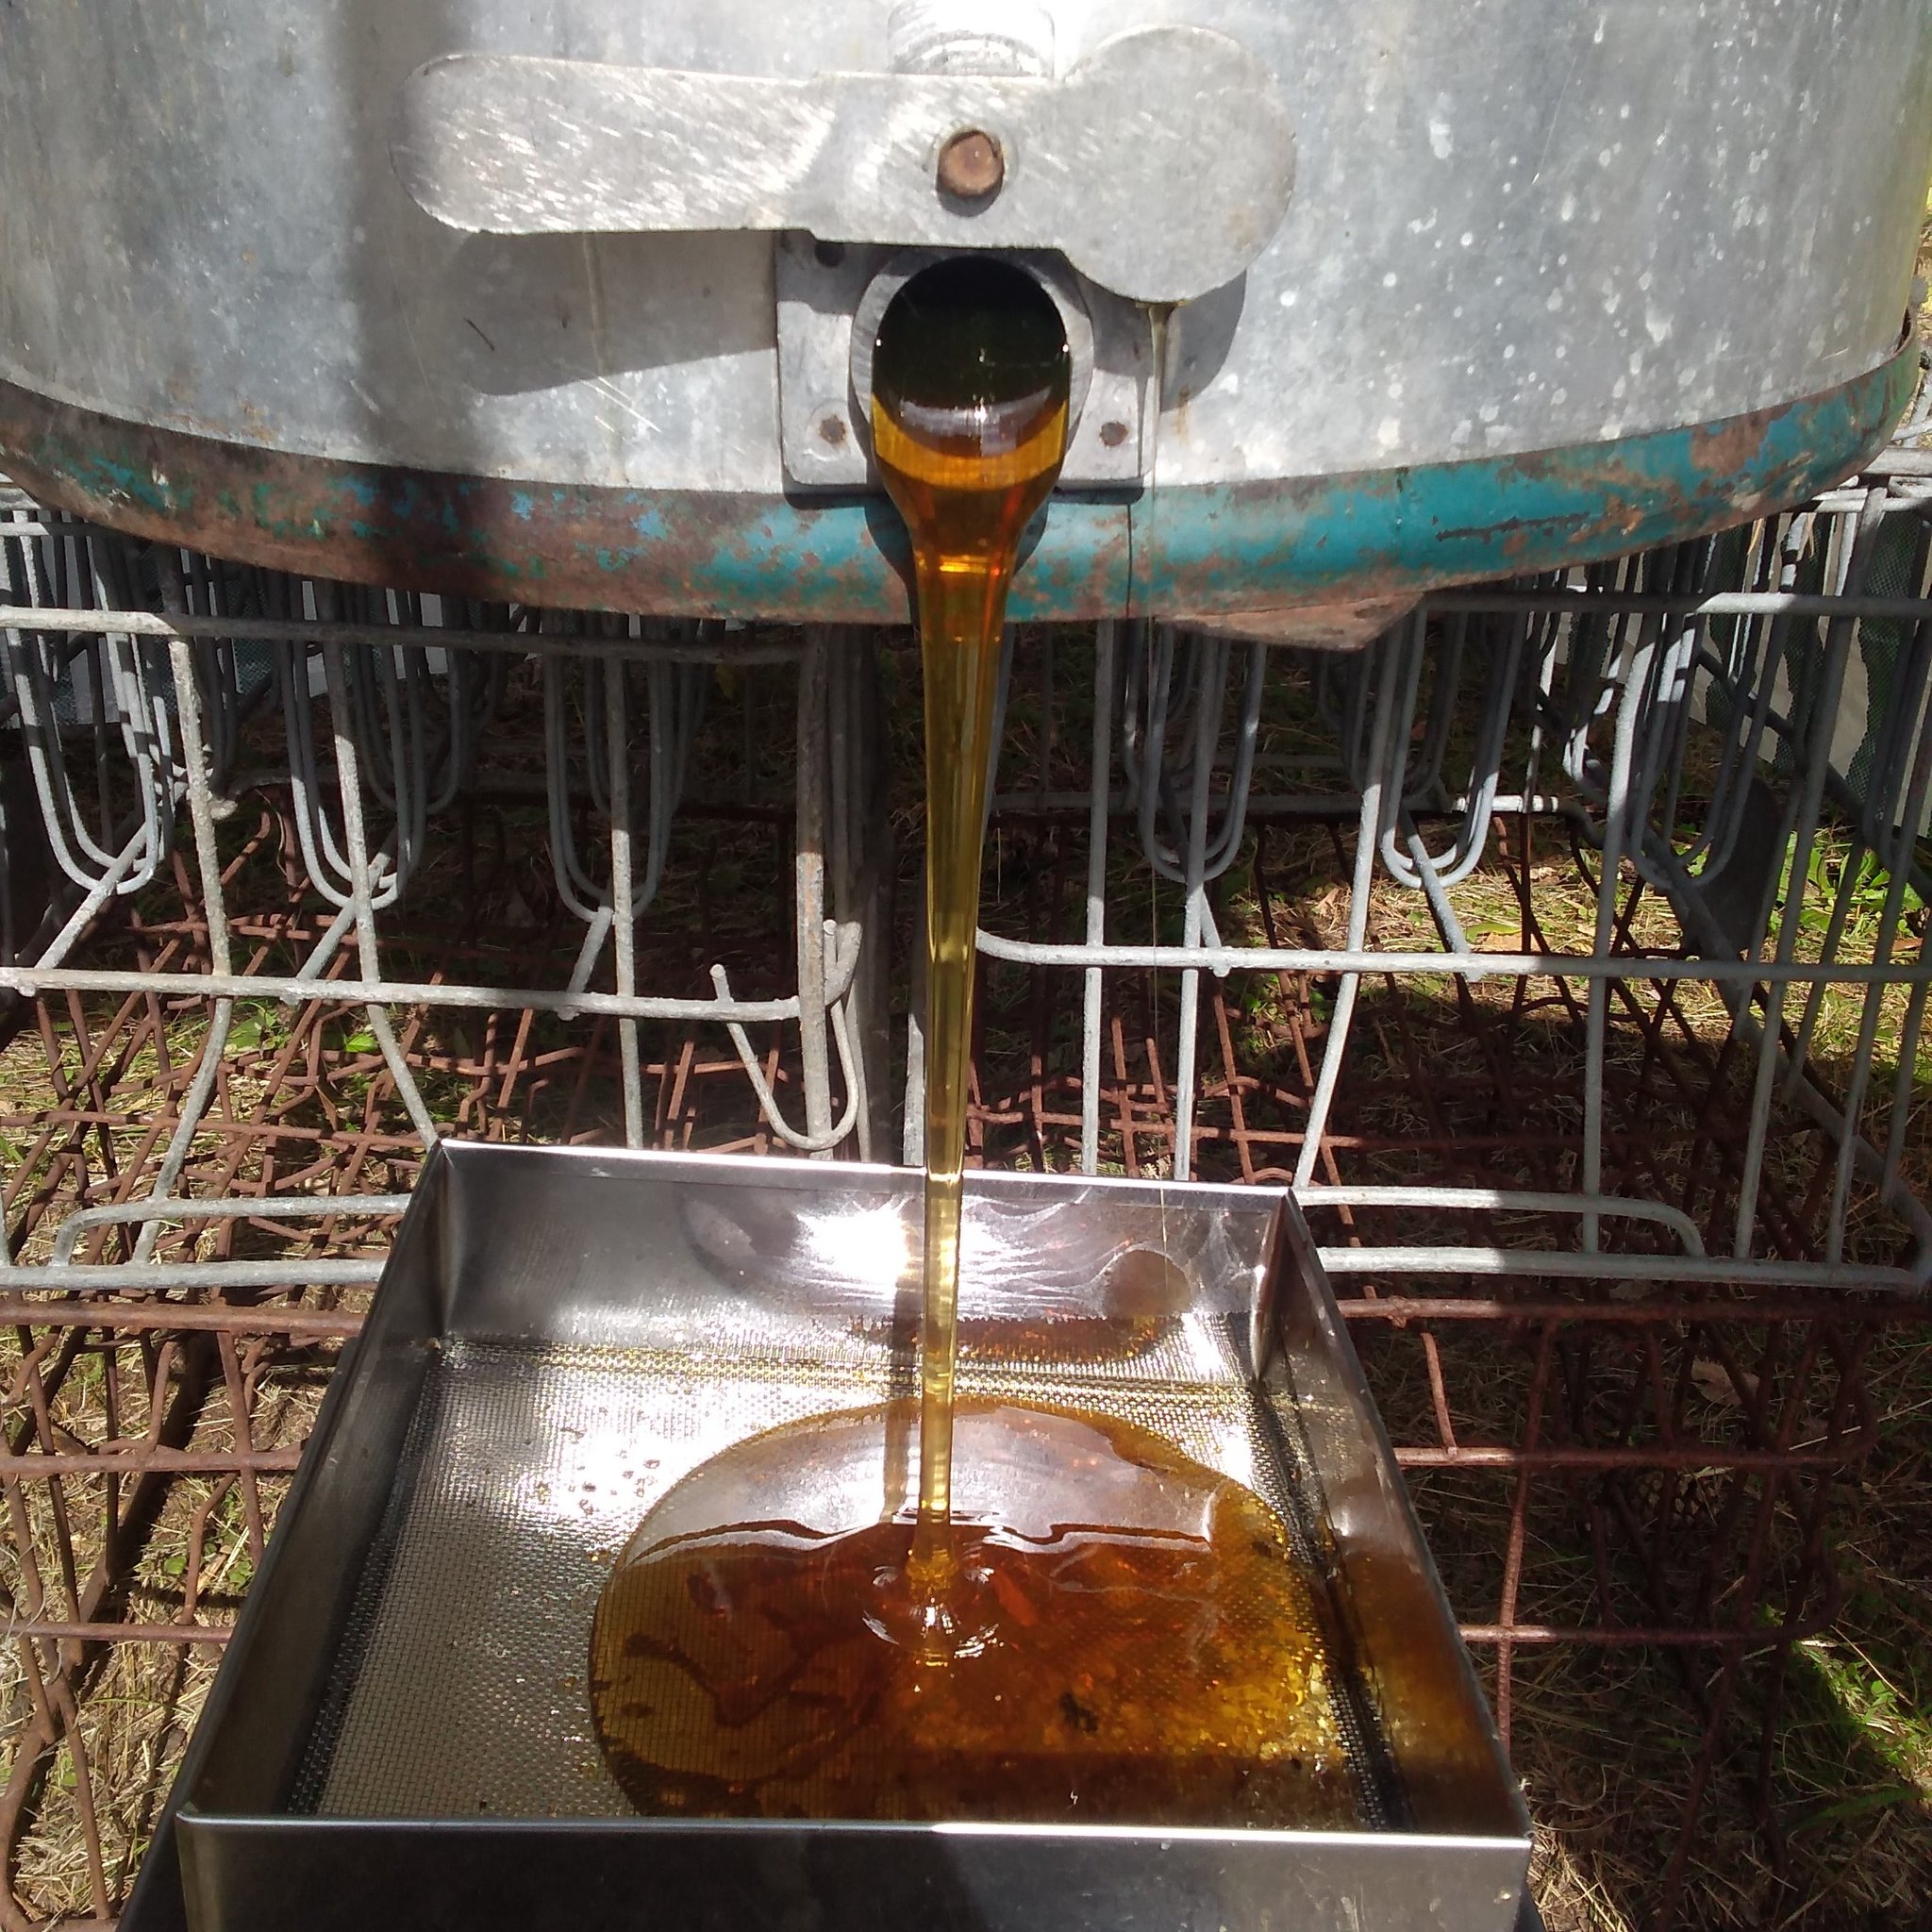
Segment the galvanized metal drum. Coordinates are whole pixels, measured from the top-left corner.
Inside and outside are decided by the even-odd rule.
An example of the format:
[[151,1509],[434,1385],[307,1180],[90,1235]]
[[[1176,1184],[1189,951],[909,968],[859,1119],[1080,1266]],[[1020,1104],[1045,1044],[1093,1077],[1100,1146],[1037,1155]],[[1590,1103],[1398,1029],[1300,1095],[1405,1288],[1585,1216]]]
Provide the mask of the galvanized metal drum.
[[1922,0],[1783,7],[1767,0],[96,0],[0,12],[0,463],[47,500],[135,530],[321,575],[557,604],[831,620],[902,620],[908,608],[902,532],[870,477],[868,330],[923,251],[994,246],[1032,265],[1059,302],[1077,366],[1074,449],[1016,588],[1016,616],[1103,616],[1147,608],[1284,635],[1345,634],[1428,585],[1557,564],[1723,525],[1833,482],[1874,448],[1905,403],[1913,359],[1902,336],[1932,119],[1932,26]]

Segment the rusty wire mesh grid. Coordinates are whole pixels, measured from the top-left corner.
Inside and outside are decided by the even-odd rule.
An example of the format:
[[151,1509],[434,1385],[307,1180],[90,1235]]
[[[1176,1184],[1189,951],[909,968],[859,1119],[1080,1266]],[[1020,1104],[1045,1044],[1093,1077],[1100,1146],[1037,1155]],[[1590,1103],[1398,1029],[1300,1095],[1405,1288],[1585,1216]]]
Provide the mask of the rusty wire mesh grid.
[[[1568,1215],[1409,1205],[1323,1207],[1312,1223],[1325,1248],[1360,1244],[1364,1272],[1341,1276],[1341,1304],[1441,1570],[1544,1828],[1541,1891],[1551,1926],[1762,1922],[1836,1877],[1830,1845],[1790,1839],[1811,1809],[1779,1775],[1785,1680],[1803,1646],[1837,1626],[1849,1594],[1831,1548],[1830,1512],[1881,1442],[1868,1357],[1919,1348],[1928,1304],[1624,1279],[1585,1288],[1541,1274],[1535,1252],[1563,1253],[1573,1231]],[[1334,1186],[1426,1180],[1564,1198],[1582,1149],[1582,1011],[1558,981],[1541,1001],[1422,1000],[1391,977],[1363,1002],[1361,1041],[1323,1146],[1324,1175]],[[1723,1050],[1661,984],[1631,978],[1624,1024],[1611,1025],[1604,1130],[1610,1192],[1670,1202],[1715,1231],[1733,1207],[1749,1125]],[[1217,984],[1203,994],[1209,1051],[1197,1119],[1202,1178],[1290,1179],[1333,1007],[1332,989],[1283,976],[1261,1014]],[[1009,1052],[981,1057],[981,1158],[1057,1168],[1069,1163],[1080,1129],[1076,1081],[1052,1073],[1052,987],[1039,972],[993,978],[986,1026],[1015,1022]],[[1128,1174],[1171,1171],[1173,976],[1146,974],[1105,1006],[1107,1146]],[[1795,1108],[1774,1121],[1763,1213],[1786,1258],[1814,1257],[1836,1147]],[[1460,1239],[1517,1249],[1518,1266],[1490,1278],[1375,1269],[1375,1254],[1442,1240],[1451,1213]],[[1257,842],[1257,911],[1269,925],[1307,916],[1321,891],[1283,906],[1273,881],[1297,874],[1281,838],[1264,830]],[[1907,1817],[1895,1862],[1868,1875],[1898,1906],[1923,1882],[1932,1844]],[[1674,1715],[1662,1729],[1615,1705],[1634,1682]],[[1609,1787],[1650,1816],[1624,1819],[1604,1847],[1600,1804]],[[1638,1223],[1625,1251],[1668,1256],[1676,1243]],[[1506,862],[1489,889],[1507,904],[1525,883]],[[1870,1203],[1879,1253],[1902,1239]],[[1577,1715],[1604,1732],[1579,1750]],[[1398,933],[1404,908],[1377,907]]]
[[[1455,1600],[1483,1655],[1538,1810],[1577,1829],[1546,1844],[1542,1891],[1554,1923],[1616,1924],[1612,1909],[1752,1924],[1803,1900],[1841,1842],[1791,1824],[1787,1682],[1846,1597],[1828,1531],[1835,1502],[1878,1442],[1874,1357],[1890,1375],[1923,1307],[1850,1293],[1821,1267],[1836,1218],[1843,1269],[1911,1284],[1918,1232],[1874,1174],[1857,1174],[1833,1215],[1842,1138],[1790,1095],[1754,1109],[1758,1058],[1710,979],[1647,974],[1688,949],[1680,910],[1630,862],[1616,869],[1594,1094],[1589,983],[1558,972],[1480,978],[1455,970],[1424,894],[1381,875],[1357,893],[1362,819],[1315,663],[1270,659],[1247,831],[1218,878],[1167,879],[1122,835],[1102,853],[1108,931],[1146,938],[1156,963],[986,962],[974,1144],[989,1161],[1171,1173],[1177,1158],[1190,911],[1223,941],[1302,957],[1224,978],[1198,969],[1186,1136],[1194,1173],[1279,1181],[1313,1156],[1316,1225]],[[631,984],[693,1009],[639,1017],[627,1050],[623,995],[517,1005],[516,990],[608,984],[616,959],[583,975],[587,921],[568,901],[545,789],[546,668],[513,652],[476,763],[419,842],[408,890],[381,916],[382,979],[340,944],[299,993],[288,982],[346,922],[314,887],[286,730],[271,703],[240,719],[213,839],[231,969],[269,995],[208,996],[216,948],[191,822],[172,830],[150,879],[91,922],[81,973],[41,975],[0,1067],[9,1246],[6,1580],[16,1632],[0,1685],[14,1751],[0,1806],[4,1924],[112,1919],[341,1341],[351,1332],[422,1150],[411,1101],[462,1135],[770,1148],[774,1114],[855,1133],[850,1079],[814,1075],[796,1013],[746,1023],[762,1096],[720,1018],[695,1011],[714,962],[747,1000],[802,981],[803,897],[856,924],[894,846],[825,824],[814,879],[792,769],[805,661],[795,641],[740,662],[711,638],[713,705],[630,965]],[[1034,638],[1017,653],[988,877],[988,927],[1045,942],[1090,934],[1093,640]],[[1469,947],[1575,958],[1591,951],[1605,870],[1589,827],[1530,797],[1484,799],[1482,863],[1445,891]],[[1575,1712],[1636,1695],[1661,1713],[1615,1774],[1669,1794],[1637,1834],[1591,1849],[1574,1774],[1606,1754],[1563,1749]],[[1840,980],[1811,1028],[1826,1089],[1857,1076],[1866,995]],[[1831,908],[1858,878],[1857,825],[1824,814],[1796,900]],[[1755,1162],[1757,1270],[1687,1269],[1682,1222],[1721,1255]],[[905,778],[916,669],[902,640],[882,651],[884,714]],[[909,1003],[903,963],[891,987],[847,1002],[844,1031],[880,1092],[879,1006]],[[392,1043],[372,1025],[372,993],[436,985],[509,989],[500,1007],[397,999]],[[896,798],[896,958],[908,955],[918,808]],[[1594,1142],[1603,1264],[1577,1277],[1578,1180]],[[1402,964],[1357,978],[1350,1026],[1337,1026],[1357,900],[1367,943]],[[1874,996],[1897,1061],[1918,937]],[[588,771],[567,792],[580,855],[614,814]],[[172,1161],[162,1192],[201,1213],[59,1225],[78,1208],[136,1213]],[[1897,1167],[1913,1200],[1924,1190],[1921,1112],[1911,1081]],[[1206,759],[1208,815],[1224,809],[1238,728]],[[1307,1128],[1339,1030],[1350,1041],[1319,1140]],[[855,785],[826,782],[809,813],[854,816]],[[1457,818],[1441,793],[1416,805],[1424,832]],[[1721,764],[1699,725],[1683,769]],[[1463,1263],[1415,1261],[1451,1231]],[[852,640],[820,640],[835,685]],[[1891,1123],[1879,1093],[1862,1110],[1880,1143]],[[1770,1262],[1807,1271],[1773,1300]],[[1857,959],[1849,913],[1831,958]]]

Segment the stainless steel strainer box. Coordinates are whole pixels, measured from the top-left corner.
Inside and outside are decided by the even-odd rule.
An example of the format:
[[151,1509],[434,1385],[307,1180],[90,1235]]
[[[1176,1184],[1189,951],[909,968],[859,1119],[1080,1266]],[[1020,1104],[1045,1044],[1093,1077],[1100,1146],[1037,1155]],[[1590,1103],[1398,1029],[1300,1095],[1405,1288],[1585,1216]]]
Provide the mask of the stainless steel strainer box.
[[962,1308],[961,1390],[1102,1411],[1156,1431],[1271,1502],[1319,1578],[1332,1622],[1361,1818],[1354,1831],[658,1820],[635,1816],[600,1760],[585,1683],[591,1620],[612,1557],[669,1485],[731,1443],[797,1417],[869,1406],[912,1387],[918,1174],[842,1164],[446,1144],[426,1168],[358,1343],[337,1377],[187,1757],[127,1920],[128,1932],[648,1926],[652,1931],[1266,1932],[1514,1926],[1524,1894],[1529,1826],[1325,1282],[1290,1197],[1253,1190],[1010,1174],[971,1176]]

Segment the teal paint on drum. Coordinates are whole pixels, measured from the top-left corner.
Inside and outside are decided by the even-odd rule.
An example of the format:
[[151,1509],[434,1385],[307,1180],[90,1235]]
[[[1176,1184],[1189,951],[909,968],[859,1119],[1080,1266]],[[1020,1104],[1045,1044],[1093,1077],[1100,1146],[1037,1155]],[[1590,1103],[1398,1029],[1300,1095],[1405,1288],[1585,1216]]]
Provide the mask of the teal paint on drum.
[[[98,522],[286,569],[394,586],[561,606],[802,622],[908,622],[909,561],[903,525],[883,497],[812,498],[560,486],[354,465],[229,444],[121,422],[0,384],[0,462],[42,499]],[[1140,612],[1208,617],[1419,595],[1429,589],[1566,566],[1722,528],[1817,495],[1877,452],[1909,400],[1918,367],[1918,346],[1910,341],[1880,367],[1835,390],[1723,423],[1528,454],[1387,471],[1114,495],[1057,494],[1029,535],[1009,607],[1015,620],[1089,619]]]

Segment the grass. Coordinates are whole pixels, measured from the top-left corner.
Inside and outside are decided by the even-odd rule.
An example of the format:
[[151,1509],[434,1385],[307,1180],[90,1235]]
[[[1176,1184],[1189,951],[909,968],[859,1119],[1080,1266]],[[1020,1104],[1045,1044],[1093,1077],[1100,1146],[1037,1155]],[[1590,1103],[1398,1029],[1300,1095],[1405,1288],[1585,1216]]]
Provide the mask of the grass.
[[[1726,1926],[1866,1924],[1932,1893],[1924,1787],[1900,1768],[1923,1737],[1925,1584],[1932,1563],[1925,1424],[1932,1411],[1932,1363],[1919,1329],[1874,1345],[1879,1448],[1862,1475],[1839,1478],[1831,1500],[1839,1567],[1851,1585],[1840,1625],[1795,1653],[1781,1685],[1761,1657],[1740,1673],[1726,1754],[1708,1789],[1684,1875],[1680,1923]],[[1541,982],[1525,1005],[1509,980],[1476,983],[1460,1008],[1447,976],[1366,984],[1338,1115],[1343,1179],[1463,1178],[1517,1186],[1574,1185],[1583,984]],[[1539,1822],[1538,1888],[1552,1932],[1645,1924],[1678,1838],[1686,1782],[1704,1732],[1688,1695],[1717,1689],[1710,1657],[1570,1646],[1519,1652],[1513,1665],[1515,1758]],[[1066,998],[1043,1016],[1028,974],[989,970],[982,1061],[989,1159],[1065,1166],[1070,1137],[1030,1126],[1024,1091],[1076,1065],[1075,1009]],[[1318,825],[1267,828],[1268,907],[1252,845],[1216,889],[1215,916],[1223,936],[1329,947],[1344,942],[1350,841]],[[1486,862],[1448,896],[1478,947],[1590,951],[1597,911],[1589,860],[1546,835],[1526,864]],[[1611,1012],[1607,1058],[1613,1114],[1636,1149],[1612,1191],[1668,1196],[1710,1075],[1677,1101],[1647,1064],[1642,1030],[1657,1015],[1662,988],[1637,980]],[[1411,1485],[1457,1609],[1473,1622],[1495,1616],[1508,1487],[1479,1476],[1428,1474]],[[1293,1101],[1332,1012],[1331,986],[1257,973],[1226,983],[1235,1058],[1244,1073]],[[1587,1625],[1604,1616],[1586,1525],[1615,1486],[1580,1492],[1553,1482],[1534,1486],[1522,1617]],[[1014,825],[989,877],[991,927],[1064,938],[1086,862],[1083,832]],[[1521,1341],[1444,1324],[1435,1331],[1460,1440],[1511,1441],[1520,1432],[1527,1362]],[[1840,1092],[1872,1000],[1875,1047],[1865,1129],[1884,1144],[1906,995],[1835,985],[1821,995],[1810,1034],[1810,1063],[1824,1087]],[[1872,958],[1890,883],[1839,828],[1826,826],[1798,898],[1800,957],[1818,958],[1840,886],[1847,898],[1839,958]],[[1669,1358],[1690,1391],[1679,1424],[1720,1443],[1737,1439],[1745,1400],[1785,1388],[1790,1367],[1747,1352],[1734,1375],[1705,1337],[1679,1337]],[[1364,1339],[1368,1376],[1398,1442],[1436,1437],[1418,1336]],[[1727,1512],[1765,1507],[1760,1481],[1694,1480],[1678,1499],[1680,1567],[1736,1535]],[[1179,891],[1124,865],[1108,874],[1109,934],[1178,939]],[[1818,1608],[1802,1559],[1808,1489],[1773,1498],[1766,1603],[1796,1591],[1795,1613]],[[1783,1115],[1767,1152],[1767,1175],[1792,1203],[1812,1199],[1826,1144],[1805,1119]],[[1904,1152],[1907,1182],[1922,1199],[1932,1190],[1932,1055],[1921,1039],[1907,1086]],[[1441,942],[1423,898],[1382,882],[1372,895],[1371,943],[1424,951]],[[1731,1017],[1715,990],[1681,985],[1666,1034],[1681,1056],[1721,1051]],[[1150,975],[1118,995],[1172,1075],[1178,975]],[[1900,1258],[1907,1230],[1868,1191],[1854,1190],[1847,1257],[1889,1265]],[[1685,941],[1672,907],[1625,874],[1632,946],[1669,957]],[[1768,1720],[1779,1743],[1764,1790],[1783,1836],[1782,1868],[1768,1863],[1751,1808],[1756,1731]],[[1507,1121],[1485,1092],[1485,1053],[1503,1043],[1521,1100]],[[1024,770],[1043,738],[1021,700],[1008,752]],[[1892,957],[1908,959],[1922,939],[1924,909],[1907,891]],[[1635,1370],[1597,1363],[1600,1406],[1624,1397]],[[1373,1224],[1377,1239],[1443,1239],[1448,1230],[1384,1220]],[[1226,1124],[1211,1052],[1202,1121]],[[1151,1102],[1155,1062],[1130,1051],[1129,1081]],[[1206,1141],[1196,1172],[1229,1173],[1227,1142]],[[1727,1241],[1721,1202],[1707,1188],[1693,1210]],[[1746,1110],[1749,1060],[1728,1076],[1734,1119]],[[1477,1148],[1500,1127],[1531,1131],[1532,1146]],[[1655,1484],[1621,1499],[1640,1512],[1658,1507]],[[1122,1137],[1108,1133],[1102,1164],[1125,1167]],[[1059,743],[1084,743],[1084,720],[1059,720]],[[1880,1576],[1862,1556],[1874,1543],[1895,1552]],[[1537,934],[1525,934],[1519,883],[1527,879]],[[1557,1233],[1517,1224],[1532,1244]],[[1070,776],[1047,748],[1051,782]],[[1874,1670],[1845,1665],[1849,1645]]]
[[[1693,1840],[1684,1920],[1720,1926],[1858,1924],[1932,1892],[1925,1775],[1932,1525],[1932,1366],[1917,1332],[1885,1332],[1864,1376],[1883,1425],[1877,1457],[1834,1491],[1836,1564],[1849,1590],[1839,1624],[1793,1651],[1781,1682],[1759,1659],[1740,1676],[1732,1738]],[[1574,1185],[1581,1114],[1580,983],[1480,981],[1461,1002],[1447,975],[1367,984],[1336,1122],[1341,1177]],[[1514,1757],[1539,1822],[1538,1887],[1553,1932],[1641,1924],[1676,1841],[1686,1776],[1703,1732],[1673,1661],[1654,1652],[1572,1645],[1518,1653],[1511,1673]],[[0,1054],[0,1123],[22,1254],[41,1258],[67,1208],[133,1187],[152,1163],[208,1032],[199,1005],[127,1014],[106,999],[78,1001]],[[365,1016],[347,1007],[291,1011],[267,1000],[238,1004],[221,1090],[183,1185],[383,1191],[409,1184],[417,1157]],[[412,882],[407,916],[384,922],[389,970],[561,982],[577,935],[548,874],[540,808],[504,792],[464,805]],[[465,1135],[613,1140],[620,1130],[612,1042],[559,1022],[504,1015],[397,1016],[433,1108]],[[724,957],[742,990],[783,989],[790,831],[781,820],[687,816],[644,936],[646,983],[702,991],[708,960]],[[1763,1494],[1705,1473],[1667,1499],[1654,1482],[1531,1487],[1520,1615],[1583,1625],[1607,1614],[1603,1575],[1627,1616],[1641,1579],[1625,1556],[1599,1566],[1591,1529],[1622,1508],[1670,1528],[1672,1576],[1737,1537],[1726,1512]],[[117,1645],[82,1702],[82,1731],[99,1791],[109,1890],[139,1851],[209,1676],[208,1656]],[[1064,1115],[1077,1056],[1077,987],[990,964],[983,979],[980,1152],[990,1160],[1065,1169],[1076,1130],[1036,1120],[1034,1086]],[[1643,1195],[1689,1180],[1699,1218],[1722,1221],[1722,1189],[1701,1183],[1690,1156],[1701,1098],[1742,1108],[1738,1072],[1693,1068],[1690,1099],[1668,1085],[1644,1040],[1661,993],[1636,980],[1608,1027],[1612,1185]],[[1436,1439],[1424,1338],[1438,1349],[1460,1440],[1517,1441],[1532,1356],[1524,1337],[1449,1324],[1362,1335],[1366,1370],[1398,1441]],[[1316,822],[1271,822],[1251,834],[1215,893],[1224,937],[1333,946],[1343,939],[1351,835]],[[174,1482],[129,1579],[126,1615],[231,1617],[257,1561],[240,1485],[197,1477]],[[1323,976],[1241,974],[1224,986],[1249,1122],[1296,1132],[1336,992]],[[1541,945],[1588,951],[1596,923],[1591,854],[1542,829],[1450,891],[1457,916],[1479,947],[1519,949],[1526,882]],[[988,924],[1034,936],[1076,937],[1084,912],[1084,814],[1047,820],[996,818],[987,865]],[[721,679],[696,762],[700,796],[781,811],[789,788],[790,676]],[[251,799],[224,827],[245,953],[260,971],[296,965],[327,910],[303,891],[276,815]],[[1014,685],[1002,777],[1008,791],[1078,785],[1091,735],[1083,641],[1062,633],[1051,698],[1030,638]],[[1454,1602],[1471,1623],[1494,1617],[1511,1496],[1508,1482],[1458,1471],[1418,1474],[1411,1485]],[[1659,1338],[1682,1427],[1719,1447],[1741,1441],[1751,1391],[1787,1393],[1793,1378],[1757,1331],[1740,1331],[1736,1379],[1707,1333]],[[916,667],[906,641],[887,639],[883,665],[898,855],[893,1008],[905,1010],[920,824]],[[1174,1058],[1178,975],[1122,975],[1108,1005],[1108,1083],[1153,1111]],[[42,1914],[92,1910],[75,1761],[58,1750],[15,1880]],[[131,1343],[75,1356],[53,1402],[58,1426],[84,1443],[146,1429],[154,1359]],[[681,1038],[646,1028],[657,1134],[676,1144],[749,1139],[741,1077],[725,1055],[673,1106]],[[330,1350],[265,1348],[241,1364],[258,1441],[299,1441],[327,1377]],[[1108,864],[1109,932],[1177,940],[1186,908],[1121,836]],[[1564,1363],[1566,1398],[1600,1440],[1643,1382],[1644,1363],[1602,1338]],[[1333,752],[1309,683],[1282,659],[1271,686],[1259,749],[1276,769]],[[29,1546],[49,1577],[101,1556],[105,1493],[76,1481],[64,1531],[37,1483]],[[1834,832],[1806,878],[1804,944],[1822,942],[1815,908],[1851,874],[1848,944],[1870,947],[1885,892]],[[166,884],[93,951],[107,964],[197,943]],[[1205,1026],[1202,1170],[1240,1171],[1218,1039]],[[1774,1500],[1767,1605],[1804,1594],[1804,1490]],[[1782,1872],[1766,1865],[1741,1781],[1757,1774],[1748,1745],[1767,1718],[1778,1744],[1767,1785],[1787,1849]],[[1811,1038],[1822,1080],[1841,1079],[1866,1011],[1862,994],[1832,990]],[[1382,882],[1372,896],[1374,942],[1425,950],[1439,941],[1423,899]],[[1692,983],[1662,1032],[1677,1054],[1717,1053],[1730,1022],[1721,998]],[[1818,1173],[1820,1136],[1782,1114],[1767,1159],[1777,1191],[1802,1204]],[[171,1234],[169,1252],[289,1254],[315,1237],[247,1226]],[[1684,939],[1668,903],[1625,875],[1633,946],[1670,955]],[[1855,1257],[1890,1261],[1904,1238],[1897,1218],[1861,1191],[1850,1229]],[[1172,1155],[1104,1119],[1102,1171],[1158,1173]],[[1917,1192],[1930,1195],[1924,1041],[1910,1096],[1907,1163]],[[54,1129],[51,1116],[88,1083],[81,1036],[105,1055],[96,1123]],[[233,1439],[225,1382],[213,1376],[192,1441],[214,1447]],[[15,1645],[0,1653],[0,1715],[18,1727],[30,1702]],[[1881,1005],[1874,1124],[1900,1049],[1896,995]],[[0,1337],[0,1378],[15,1378],[9,1424],[25,1417],[23,1338]],[[1522,1218],[1505,1230],[1528,1245],[1571,1240],[1573,1226]],[[1443,1227],[1360,1219],[1376,1240]],[[528,745],[506,732],[505,766],[529,775]],[[381,1245],[375,1226],[338,1230],[337,1248]],[[16,1601],[31,1592],[17,1557],[0,1553]],[[1690,1662],[1691,1689],[1708,1689],[1709,1658]],[[1514,1083],[1506,1105],[1494,1085],[1498,1055]],[[258,1484],[269,1521],[284,1485]]]

